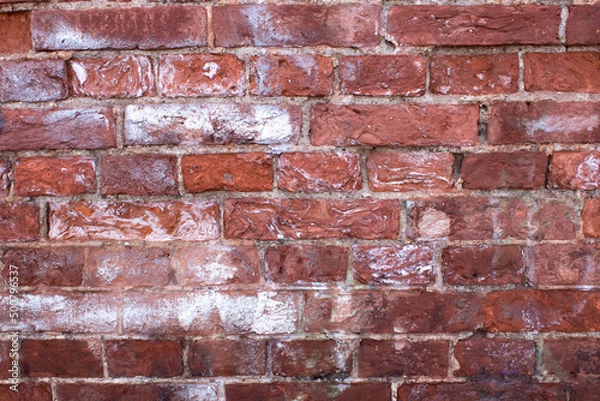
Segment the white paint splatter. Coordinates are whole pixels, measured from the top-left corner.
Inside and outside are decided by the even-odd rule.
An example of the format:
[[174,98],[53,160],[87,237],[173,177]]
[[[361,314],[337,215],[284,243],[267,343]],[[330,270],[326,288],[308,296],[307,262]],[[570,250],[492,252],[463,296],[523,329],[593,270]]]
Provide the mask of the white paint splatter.
[[80,85],[83,85],[87,79],[87,73],[85,68],[80,62],[74,61],[70,63],[73,70],[75,73]]
[[579,186],[584,190],[592,190],[600,187],[600,154],[591,154],[586,157],[582,163],[578,165],[576,176],[571,182],[572,185]]
[[532,137],[539,131],[548,133],[557,132],[570,132],[575,130],[580,131],[586,130],[586,131],[590,132],[598,128],[599,123],[599,119],[597,115],[568,117],[557,115],[550,115],[548,116],[544,116],[536,120],[527,121],[525,124],[526,133],[528,137]]
[[208,62],[203,66],[203,70],[208,72],[204,72],[203,75],[204,75],[210,79],[214,78],[220,68],[217,63],[213,62]]
[[450,232],[450,226],[451,222],[448,216],[443,212],[433,208],[429,208],[424,211],[418,224],[419,233],[421,238],[442,238],[447,236]]

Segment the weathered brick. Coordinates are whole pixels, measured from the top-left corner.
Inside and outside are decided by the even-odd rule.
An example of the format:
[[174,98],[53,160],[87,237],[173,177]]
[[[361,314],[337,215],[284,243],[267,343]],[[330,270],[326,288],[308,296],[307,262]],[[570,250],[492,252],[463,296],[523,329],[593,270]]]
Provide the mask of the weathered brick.
[[494,230],[493,221],[494,212],[497,208],[494,201],[488,198],[471,197],[467,198],[441,198],[427,199],[409,202],[409,237],[416,239],[434,239],[439,238],[462,239],[492,239]]
[[398,207],[397,202],[386,200],[356,200],[344,201],[320,199],[228,199],[225,203],[224,230],[226,238],[273,240],[278,238],[299,239],[349,238],[372,239],[397,238],[399,228]]
[[67,73],[65,62],[61,60],[28,60],[26,61],[0,61],[0,102],[22,101],[27,102],[35,102],[59,100],[66,98],[68,95],[67,78]]
[[579,381],[575,383],[570,383],[569,389],[570,401],[600,401],[600,383],[594,382]]
[[326,96],[332,94],[334,77],[332,58],[315,55],[304,54],[306,55],[290,55],[266,56],[254,57],[250,59],[250,92],[255,95],[264,96]]
[[114,133],[115,125],[112,113],[108,108],[93,108],[67,109],[0,109],[0,116],[0,140],[0,150],[29,150],[52,149],[94,149],[115,147]]
[[282,292],[212,292],[162,293],[129,293],[122,301],[127,306],[123,311],[123,332],[150,335],[166,334],[171,335],[211,335],[215,334],[238,335],[254,333],[267,335],[295,333],[299,312],[294,294]]
[[566,24],[566,45],[596,45],[600,44],[600,29],[598,22],[600,19],[600,5],[596,4],[596,5],[573,7],[569,7],[569,15]]
[[408,45],[467,46],[490,45],[530,44],[559,44],[558,30],[560,21],[560,7],[554,6],[527,6],[515,7],[493,6],[444,6],[436,5],[425,5],[393,6],[389,14],[387,27],[388,37],[400,45]]
[[158,82],[161,96],[171,97],[184,96],[239,96],[244,94],[245,88],[245,63],[232,54],[177,54],[175,55],[162,55],[159,60],[160,65]]
[[524,83],[526,91],[555,91],[589,93],[600,93],[600,53],[596,52],[571,52],[567,53],[526,53],[524,57],[525,68],[524,69]]
[[359,283],[373,285],[421,285],[433,283],[435,277],[433,256],[433,250],[427,247],[414,245],[406,245],[404,246],[360,246],[354,248],[354,277]]
[[87,157],[68,157],[60,158],[39,156],[41,157],[24,157],[17,159],[14,165],[14,191],[17,196],[36,196],[40,195],[61,196],[68,196],[96,192],[95,165],[95,159]]
[[595,190],[600,188],[600,152],[567,152],[563,151],[553,153],[551,161],[550,176],[549,174],[548,187],[553,188],[580,190]]
[[523,283],[525,268],[525,251],[518,246],[510,245],[495,246],[491,245],[476,245],[474,246],[458,246],[445,248],[442,254],[442,269],[445,283],[452,285],[495,285],[518,284]]
[[435,145],[464,146],[477,144],[477,123],[479,116],[478,108],[474,105],[438,105],[414,103],[402,103],[391,105],[360,105],[342,106],[330,104],[319,104],[312,107],[311,114],[311,141],[313,145],[355,146],[359,145],[378,146],[431,146]]
[[337,152],[333,153],[318,153],[284,153],[279,158],[277,166],[277,181],[279,189],[292,192],[318,192],[341,191],[352,191],[361,189],[361,178],[360,155],[356,153]]
[[565,395],[558,383],[540,383],[528,379],[520,381],[504,381],[494,380],[460,383],[426,383],[402,384],[398,390],[398,401],[480,401],[487,398],[497,401],[524,400],[565,401]]
[[32,203],[0,203],[0,241],[30,241],[38,239],[40,235],[39,210],[39,206]]
[[534,370],[536,358],[535,353],[535,342],[528,340],[512,340],[481,338],[472,338],[459,341],[455,347],[455,356],[460,366],[458,370],[454,371],[454,376],[483,377],[528,376],[534,375]]
[[426,74],[426,62],[423,56],[419,55],[371,55],[367,56],[347,56],[340,59],[339,71],[341,84],[341,91],[346,94],[383,96],[419,96],[425,94]]
[[163,400],[176,401],[188,401],[192,400],[209,401],[217,401],[219,398],[217,385],[209,384],[183,383],[154,383],[151,382],[142,384],[116,383],[58,383],[56,391],[60,401],[77,401],[81,400],[100,401],[106,400],[121,401],[159,401]]
[[131,55],[123,55],[125,56],[73,59],[69,61],[70,88],[73,96],[82,96],[100,98],[130,98],[146,96],[152,96],[155,92],[154,73],[151,59],[145,56]]
[[108,366],[108,374],[112,377],[133,377],[137,376],[154,377],[173,377],[183,375],[183,350],[181,342],[177,341],[153,340],[121,340],[119,341],[106,341],[106,354]]
[[345,281],[348,264],[348,256],[345,248],[336,246],[288,245],[268,247],[265,252],[265,278],[269,281],[285,284],[297,284],[317,282],[341,282]]
[[535,283],[541,285],[596,285],[600,280],[600,249],[596,246],[592,244],[575,244],[573,245],[540,245],[535,247],[532,260],[533,262],[533,268],[530,274],[530,279]]
[[362,340],[360,346],[358,365],[358,373],[360,377],[380,377],[413,376],[446,377],[448,370],[448,343],[444,341],[427,341],[419,342],[397,341]]
[[25,339],[22,343],[21,351],[22,365],[22,372],[25,377],[103,377],[102,356],[102,347],[99,341],[75,340],[43,340]]
[[169,284],[173,275],[169,262],[169,251],[161,248],[116,248],[112,247],[107,249],[101,248],[90,248],[87,263],[87,271],[86,286],[95,287],[112,287],[116,288],[131,287],[161,287]]
[[[7,250],[3,255],[1,261],[6,265],[15,265],[18,269],[18,280],[20,286],[58,286],[62,287],[73,286],[78,286],[82,285],[84,265],[84,252],[82,248],[66,247],[46,248],[12,248]],[[1,273],[8,284],[9,273],[7,268]]]
[[438,55],[432,57],[430,66],[431,82],[431,92],[439,94],[457,94],[472,95],[493,94],[512,93],[517,91],[518,71],[518,54],[494,54],[492,55],[455,56]]
[[323,45],[333,47],[372,47],[379,44],[379,23],[381,10],[379,6],[343,4],[330,6],[316,5],[231,5],[215,7],[212,12],[216,46],[225,47],[255,46],[260,47],[298,47]]
[[52,391],[50,383],[27,383],[21,382],[18,386],[18,393],[10,389],[10,385],[5,385],[0,388],[0,398],[4,401],[53,401]]
[[190,370],[193,376],[210,377],[245,376],[263,376],[266,372],[267,346],[265,341],[245,340],[203,340],[195,341],[191,344],[189,354],[189,362]]
[[177,156],[145,155],[139,155],[121,155],[103,156],[102,161],[102,194],[107,195],[124,194],[144,196],[155,195],[173,195],[178,194],[177,179]]
[[545,375],[553,375],[557,376],[562,380],[572,380],[584,378],[589,376],[592,377],[600,375],[600,366],[598,362],[600,359],[600,339],[594,338],[561,338],[559,339],[549,339],[544,341],[544,346],[542,352],[542,360],[541,373]]
[[263,153],[239,153],[235,154],[209,154],[182,156],[182,166],[183,180],[186,191],[191,192],[217,191],[221,190],[232,191],[267,191],[272,189],[274,177],[272,161],[270,155]]
[[8,196],[10,189],[10,185],[9,174],[11,170],[11,165],[10,161],[4,159],[0,159],[0,196]]
[[586,199],[582,214],[583,226],[583,233],[586,238],[600,238],[600,197],[592,198]]
[[270,145],[294,143],[299,139],[301,122],[301,109],[297,106],[285,104],[279,105],[262,104],[258,105],[208,103],[210,104],[165,104],[131,105],[126,108],[125,133],[125,142],[129,145],[189,145],[246,144],[261,144]]
[[146,49],[203,46],[207,45],[207,19],[204,7],[189,7],[173,5],[169,7],[118,8],[87,10],[35,10],[32,15],[32,33],[35,50],[77,50],[100,49]]
[[32,49],[30,22],[30,12],[12,12],[10,13],[4,13],[0,14],[0,35],[3,39],[0,45],[0,54],[21,53],[26,53]]
[[530,143],[549,143],[553,142],[566,143],[595,143],[600,141],[600,103],[584,102],[543,102],[520,103],[516,102],[494,104],[491,109],[491,113],[487,131],[489,144]]
[[283,383],[234,383],[225,385],[225,394],[227,400],[261,401],[265,400],[274,401],[285,401],[310,397],[306,399],[324,401],[349,401],[372,400],[386,400],[391,399],[391,388],[389,383],[361,383],[345,384],[315,383],[302,383],[287,382]]
[[462,162],[462,170],[463,188],[470,189],[492,190],[497,189],[538,189],[544,186],[546,180],[547,158],[546,154],[542,152],[496,152],[492,153],[466,154]]
[[126,240],[141,239],[151,241],[190,240],[205,240],[218,238],[219,232],[219,225],[218,220],[219,208],[215,202],[193,201],[131,202],[82,201],[70,203],[66,202],[49,204],[49,237],[54,240],[67,240],[71,239],[84,240],[100,239],[109,240]]
[[295,341],[276,341],[270,344],[270,348],[273,374],[277,376],[292,377],[321,377],[329,379],[348,377],[352,369],[352,355],[353,349],[349,343],[340,341],[328,340],[299,340]]
[[243,283],[257,283],[259,279],[260,262],[257,248],[246,246],[188,246],[176,251],[173,256],[176,284],[184,286],[206,286]]
[[451,153],[413,152],[373,152],[367,156],[367,174],[370,189],[377,192],[387,191],[398,192],[423,190],[428,191],[451,191],[454,184],[454,175],[453,171],[454,157]]

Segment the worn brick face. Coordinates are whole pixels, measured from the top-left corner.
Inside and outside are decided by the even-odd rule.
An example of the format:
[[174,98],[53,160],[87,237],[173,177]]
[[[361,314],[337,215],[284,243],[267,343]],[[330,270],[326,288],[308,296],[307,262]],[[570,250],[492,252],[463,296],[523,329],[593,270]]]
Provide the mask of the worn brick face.
[[118,156],[105,156],[102,160],[102,170],[103,174],[102,193],[106,195],[124,194],[145,196],[154,195],[173,195],[178,193],[176,171],[177,165],[177,161],[176,157],[163,156],[157,155],[144,155]]
[[555,54],[547,53],[529,53],[525,55],[525,59],[524,81],[526,90],[533,91],[560,91],[567,92],[600,93],[600,53],[594,52],[572,52],[570,53]]
[[345,280],[348,263],[348,258],[346,249],[342,247],[326,246],[303,246],[286,245],[282,246],[269,247],[265,253],[265,273],[266,279],[278,283],[300,284],[303,283],[340,282]]
[[60,100],[68,97],[67,77],[67,69],[64,61],[56,60],[31,60],[29,61],[0,61],[0,101],[5,102],[17,101],[32,102]]
[[[183,352],[182,345],[179,341],[141,340],[108,341],[106,344],[106,352],[108,363],[108,372],[111,377],[133,377],[137,376],[156,377],[169,377],[180,376],[183,372]],[[160,354],[160,358],[156,357]]]
[[14,166],[14,190],[17,195],[24,196],[34,196],[41,195],[64,196],[96,192],[95,162],[94,158],[80,157],[55,158],[49,157],[26,157],[17,159]]
[[0,46],[0,54],[21,53],[25,53],[32,49],[30,25],[30,13],[26,12],[0,13],[0,37],[4,38]]

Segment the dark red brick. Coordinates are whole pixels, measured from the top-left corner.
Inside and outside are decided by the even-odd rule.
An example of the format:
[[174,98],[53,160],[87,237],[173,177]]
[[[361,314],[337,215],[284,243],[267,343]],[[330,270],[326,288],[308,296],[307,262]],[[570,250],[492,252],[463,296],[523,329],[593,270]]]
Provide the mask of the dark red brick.
[[178,193],[177,178],[177,158],[173,156],[151,155],[116,155],[112,156],[103,156],[102,161],[102,194],[106,195],[125,194],[142,196],[157,195],[174,195]]
[[538,189],[544,186],[546,180],[547,158],[546,154],[542,152],[497,152],[493,153],[467,154],[462,161],[462,170],[463,188],[470,189],[492,190],[497,189]]
[[0,35],[3,39],[0,45],[0,54],[25,53],[32,49],[30,21],[30,12],[7,12],[0,14]]
[[266,342],[249,340],[199,340],[192,343],[189,354],[189,364],[192,376],[213,377],[244,376],[263,376],[266,372],[266,367],[267,349]]
[[99,341],[75,340],[43,340],[25,339],[22,343],[21,355],[23,376],[28,377],[103,377],[102,356],[102,347]]
[[600,339],[594,338],[561,338],[559,339],[548,339],[544,341],[544,345],[542,353],[542,361],[541,372],[545,375],[554,375],[563,380],[569,380],[582,379],[588,377],[597,377],[600,373]]
[[40,157],[24,157],[17,159],[14,165],[14,190],[16,195],[23,196],[37,196],[41,195],[58,196],[68,196],[96,192],[96,175],[95,159],[87,157],[67,157],[59,158],[38,156]]
[[196,399],[203,401],[218,401],[219,398],[217,386],[210,384],[182,383],[150,383],[139,384],[119,383],[58,383],[56,392],[60,401],[79,401],[83,400],[92,401],[161,401],[165,400],[174,401],[188,401]]
[[535,353],[535,342],[528,340],[511,340],[480,338],[471,338],[459,341],[455,347],[455,356],[461,368],[454,372],[454,376],[483,377],[528,376],[534,375],[534,370],[536,358]]
[[108,365],[108,372],[110,377],[133,377],[137,376],[156,377],[173,377],[183,375],[183,353],[182,344],[177,341],[149,340],[122,340],[120,341],[106,341],[106,353]]
[[598,22],[600,19],[600,5],[597,5],[569,7],[569,15],[566,24],[566,45],[596,45],[600,44],[600,25]]
[[268,247],[265,253],[265,278],[269,281],[286,284],[297,284],[317,282],[345,282],[348,265],[348,258],[346,249],[342,247],[330,246],[290,245]]
[[50,383],[25,383],[21,382],[18,386],[18,393],[10,389],[10,385],[4,385],[0,387],[0,400],[5,401],[52,401],[53,399],[51,387]]
[[600,238],[600,197],[594,198],[586,199],[582,214],[583,226],[583,233],[586,238]]
[[285,401],[298,400],[304,398],[308,400],[331,401],[342,401],[379,400],[386,401],[391,399],[391,388],[389,383],[355,383],[351,384],[307,383],[301,383],[286,382],[282,383],[247,383],[225,384],[225,395],[227,400],[262,401]]
[[293,377],[302,377],[306,376],[314,378],[325,378],[330,379],[348,377],[352,369],[352,354],[353,350],[350,343],[330,340],[298,340],[296,341],[277,341],[270,344],[273,374],[278,376]]
[[31,241],[39,238],[40,234],[39,211],[39,206],[33,203],[0,203],[0,241]]
[[572,244],[567,245],[539,245],[534,248],[533,259],[533,268],[530,274],[532,282],[541,285],[597,285],[600,281],[600,248],[593,244]]
[[589,93],[600,93],[600,52],[570,52],[568,53],[526,53],[524,57],[525,66],[524,73],[524,83],[526,91],[555,91]]

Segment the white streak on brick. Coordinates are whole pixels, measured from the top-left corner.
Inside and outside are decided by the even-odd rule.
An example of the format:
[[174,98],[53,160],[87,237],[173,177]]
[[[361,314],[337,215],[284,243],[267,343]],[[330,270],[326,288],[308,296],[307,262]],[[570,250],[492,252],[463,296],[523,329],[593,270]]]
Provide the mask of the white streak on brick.
[[424,211],[418,224],[419,236],[423,238],[442,238],[447,236],[450,232],[450,220],[444,212],[431,208],[429,208]]
[[535,120],[527,121],[525,127],[528,137],[533,137],[536,132],[540,131],[548,133],[557,132],[570,132],[574,130],[591,132],[598,128],[599,123],[599,119],[597,115],[585,116],[577,116],[571,117],[548,115]]
[[584,160],[578,167],[575,179],[574,178],[570,184],[579,183],[583,190],[590,190],[597,189],[600,185],[600,157],[598,157],[594,154],[589,154]]

